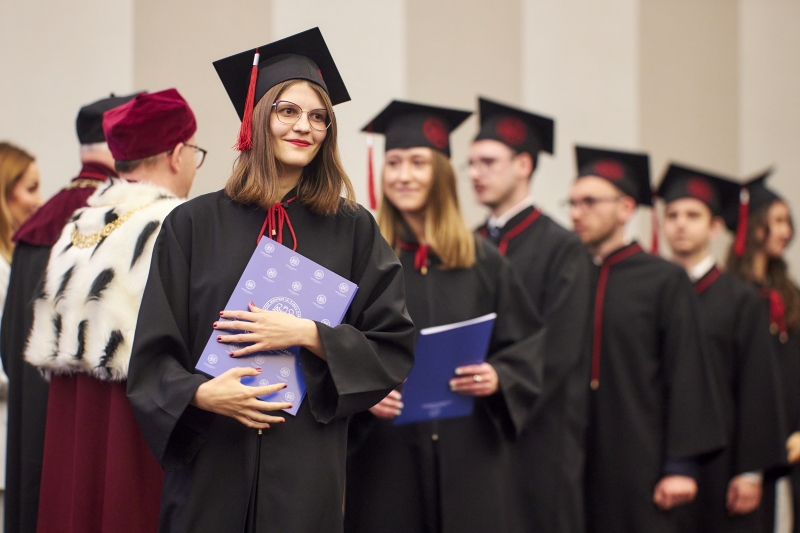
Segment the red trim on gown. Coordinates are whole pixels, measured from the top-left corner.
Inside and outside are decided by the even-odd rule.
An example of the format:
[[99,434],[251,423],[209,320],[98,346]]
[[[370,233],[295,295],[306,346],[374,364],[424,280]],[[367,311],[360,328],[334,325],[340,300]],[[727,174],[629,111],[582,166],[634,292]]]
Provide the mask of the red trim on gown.
[[126,382],[105,382],[83,374],[68,376],[53,376],[50,383],[38,519],[38,533],[144,533],[157,531],[163,471],[145,442],[126,395]]

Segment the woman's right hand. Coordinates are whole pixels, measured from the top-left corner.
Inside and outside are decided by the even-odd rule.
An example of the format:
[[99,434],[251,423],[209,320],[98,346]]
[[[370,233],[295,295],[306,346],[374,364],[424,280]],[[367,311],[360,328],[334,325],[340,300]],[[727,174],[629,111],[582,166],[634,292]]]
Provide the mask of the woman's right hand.
[[390,420],[401,414],[403,406],[401,393],[395,390],[393,390],[381,401],[370,409],[370,412],[377,417],[383,419]]
[[253,387],[244,385],[239,381],[246,376],[258,376],[261,371],[250,367],[233,368],[199,386],[191,402],[194,405],[205,410],[234,418],[249,428],[262,429],[269,428],[271,424],[285,423],[285,418],[265,414],[261,411],[275,411],[291,408],[293,404],[285,402],[268,402],[259,400],[257,396],[265,396],[286,388],[286,383]]

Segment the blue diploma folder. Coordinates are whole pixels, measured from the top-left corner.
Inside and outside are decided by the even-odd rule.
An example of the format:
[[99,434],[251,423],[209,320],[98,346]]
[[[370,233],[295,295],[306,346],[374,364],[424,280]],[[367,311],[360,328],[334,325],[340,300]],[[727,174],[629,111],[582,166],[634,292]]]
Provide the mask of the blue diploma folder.
[[[249,311],[249,302],[253,302],[263,309],[291,314],[300,318],[306,318],[334,327],[340,324],[358,288],[355,284],[282,245],[269,239],[262,239],[251,257],[226,306],[225,310],[240,310]],[[242,384],[253,386],[271,385],[281,382],[287,383],[287,388],[270,395],[259,398],[263,400],[292,402],[293,408],[284,411],[295,416],[305,395],[306,388],[300,364],[299,347],[293,347],[286,350],[257,352],[251,355],[233,358],[228,354],[252,343],[226,344],[217,342],[217,335],[231,335],[243,332],[227,330],[223,331],[213,331],[195,367],[199,372],[215,377],[232,368],[248,366],[263,369],[259,376],[242,378]]]
[[401,415],[395,418],[395,424],[405,424],[443,418],[450,418],[471,415],[474,403],[474,397],[452,392],[449,387],[449,381],[453,378],[457,367],[485,362],[496,317],[494,313],[462,322],[422,329],[415,350],[415,363],[402,389],[402,401],[404,405]]

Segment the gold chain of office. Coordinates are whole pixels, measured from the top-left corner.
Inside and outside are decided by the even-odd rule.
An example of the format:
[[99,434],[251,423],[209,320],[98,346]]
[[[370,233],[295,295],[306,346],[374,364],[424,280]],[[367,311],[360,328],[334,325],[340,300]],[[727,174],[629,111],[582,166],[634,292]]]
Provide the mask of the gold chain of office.
[[102,240],[107,237],[126,222],[132,215],[153,205],[161,199],[158,199],[133,209],[127,212],[113,221],[106,224],[100,231],[89,234],[83,234],[79,233],[77,227],[73,231],[71,235],[71,240],[73,245],[82,249],[91,247],[96,245]]

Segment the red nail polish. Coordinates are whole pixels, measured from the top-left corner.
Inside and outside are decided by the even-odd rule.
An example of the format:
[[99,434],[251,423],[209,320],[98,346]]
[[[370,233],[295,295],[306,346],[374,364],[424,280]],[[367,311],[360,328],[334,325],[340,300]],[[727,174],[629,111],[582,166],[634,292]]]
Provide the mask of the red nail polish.
[[217,339],[218,342],[221,342],[221,336],[218,336]]
[[261,368],[256,368],[256,369],[259,373],[263,370]]
[[255,306],[254,302],[250,301],[249,304],[254,307],[255,307]]
[[218,324],[219,323],[215,322],[213,324],[213,328],[217,328]]
[[225,311],[220,311],[219,315],[222,317],[224,312]]
[[234,357],[234,353],[232,352],[229,353],[230,357]]

